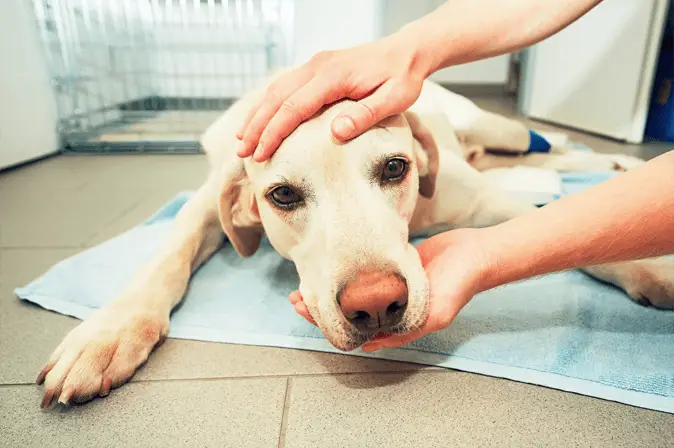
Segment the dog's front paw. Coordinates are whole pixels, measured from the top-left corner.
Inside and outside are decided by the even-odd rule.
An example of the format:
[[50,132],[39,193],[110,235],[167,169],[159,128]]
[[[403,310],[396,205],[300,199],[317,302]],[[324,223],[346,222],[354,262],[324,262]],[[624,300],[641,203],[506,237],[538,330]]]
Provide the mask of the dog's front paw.
[[130,378],[141,364],[145,362],[154,346],[166,337],[170,318],[151,311],[133,309],[133,306],[113,306],[98,311],[70,332],[56,349],[36,380],[37,384],[44,383],[44,395],[41,408],[49,407],[54,400],[64,404],[85,402],[97,396],[106,396],[112,388],[120,386]]
[[636,302],[646,306],[651,305],[657,308],[668,309],[674,309],[674,260],[660,258],[630,262],[626,278],[623,283],[624,289],[630,296]]

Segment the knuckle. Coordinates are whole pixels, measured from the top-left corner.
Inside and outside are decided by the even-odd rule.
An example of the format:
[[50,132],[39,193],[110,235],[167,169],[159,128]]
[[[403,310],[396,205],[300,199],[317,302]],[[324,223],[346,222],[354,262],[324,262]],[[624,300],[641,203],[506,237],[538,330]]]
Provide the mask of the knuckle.
[[296,101],[291,98],[289,98],[282,102],[282,103],[280,108],[282,112],[292,115],[300,115],[300,108]]
[[374,109],[370,106],[364,103],[360,103],[361,115],[362,118],[369,123],[373,123],[376,119],[376,114]]
[[333,57],[334,51],[328,50],[323,50],[313,55],[309,61],[310,65],[319,65],[325,62]]
[[280,88],[277,84],[278,83],[273,83],[267,87],[265,95],[266,100],[274,102],[278,101],[281,97]]

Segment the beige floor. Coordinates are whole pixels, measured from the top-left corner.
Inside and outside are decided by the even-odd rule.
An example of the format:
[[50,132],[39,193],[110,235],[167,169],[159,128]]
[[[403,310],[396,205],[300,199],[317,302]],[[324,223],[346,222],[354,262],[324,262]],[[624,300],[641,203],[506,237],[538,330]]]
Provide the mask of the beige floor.
[[[39,407],[41,389],[32,383],[50,352],[78,321],[17,301],[11,290],[30,281],[58,260],[101,242],[145,218],[178,191],[198,187],[206,165],[203,156],[107,156],[57,157],[0,175],[0,446],[178,446],[251,447],[480,446],[623,446],[674,447],[674,415],[654,412],[545,388],[471,374],[397,363],[301,351],[174,340],[167,340],[129,384],[84,406],[43,411]],[[599,150],[628,152],[650,157],[672,145],[627,146],[588,136],[573,135]],[[513,105],[502,100],[479,100],[485,108],[508,113]]]

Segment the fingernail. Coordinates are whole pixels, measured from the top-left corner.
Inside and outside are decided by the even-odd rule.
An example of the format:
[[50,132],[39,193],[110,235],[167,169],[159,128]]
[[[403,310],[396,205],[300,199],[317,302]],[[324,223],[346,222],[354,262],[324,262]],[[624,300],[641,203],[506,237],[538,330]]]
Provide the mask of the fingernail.
[[236,154],[241,157],[244,156],[245,152],[246,145],[245,144],[242,140],[238,145],[237,149],[236,150]]
[[342,139],[346,139],[352,136],[355,130],[355,126],[351,118],[347,117],[336,117],[334,124],[334,130],[337,135]]

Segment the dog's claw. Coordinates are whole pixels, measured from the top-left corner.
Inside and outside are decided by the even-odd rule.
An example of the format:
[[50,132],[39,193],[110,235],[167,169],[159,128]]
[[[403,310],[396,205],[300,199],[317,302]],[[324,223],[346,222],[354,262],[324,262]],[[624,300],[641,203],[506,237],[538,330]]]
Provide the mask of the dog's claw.
[[49,372],[53,367],[55,364],[55,362],[50,362],[45,366],[39,374],[35,381],[36,385],[40,385],[44,382],[45,378]]
[[68,405],[71,398],[74,392],[75,391],[71,388],[66,388],[60,395],[58,401],[58,403],[65,404],[63,405]]
[[51,404],[53,400],[54,396],[54,392],[52,390],[49,390],[45,391],[45,394],[41,403],[41,408],[44,409],[48,408]]
[[102,383],[101,390],[99,394],[102,398],[106,396],[110,393],[112,382],[113,381],[109,378],[105,378]]

